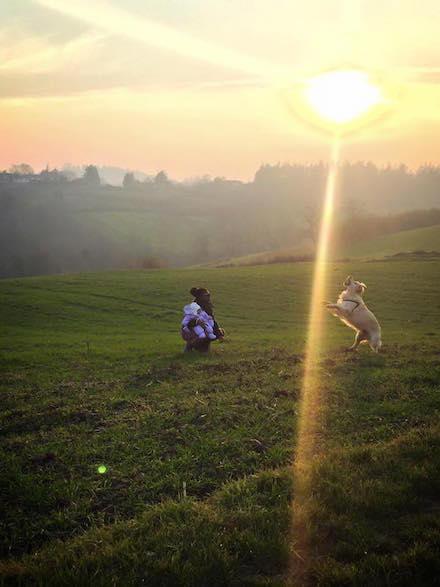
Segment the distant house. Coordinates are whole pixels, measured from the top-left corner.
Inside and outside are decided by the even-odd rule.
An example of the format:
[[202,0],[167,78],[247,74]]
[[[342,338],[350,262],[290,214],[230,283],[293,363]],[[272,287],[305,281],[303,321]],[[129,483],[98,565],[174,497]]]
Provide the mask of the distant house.
[[59,183],[60,182],[65,182],[69,179],[61,172],[56,169],[49,170],[48,166],[46,169],[42,170],[40,174],[37,177],[37,181],[48,183],[51,182],[55,182]]

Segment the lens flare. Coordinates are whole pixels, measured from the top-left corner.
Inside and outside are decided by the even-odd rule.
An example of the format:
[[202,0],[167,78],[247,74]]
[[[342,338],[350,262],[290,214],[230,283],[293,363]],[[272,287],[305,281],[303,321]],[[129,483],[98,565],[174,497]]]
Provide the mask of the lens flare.
[[298,433],[294,466],[295,501],[293,511],[292,540],[293,550],[291,564],[292,574],[300,585],[307,576],[309,559],[309,510],[311,491],[311,479],[312,465],[318,449],[318,438],[325,406],[321,381],[319,377],[318,365],[322,349],[321,345],[323,330],[325,287],[327,272],[327,264],[335,196],[339,153],[339,141],[335,138],[328,174],[316,259],[314,267],[313,286],[309,314],[308,334],[305,355],[303,382],[298,425]]
[[303,381],[298,423],[298,430],[293,474],[294,478],[294,492],[292,536],[291,578],[295,584],[304,585],[308,583],[311,558],[311,526],[313,502],[312,474],[320,448],[319,441],[323,427],[323,418],[326,406],[322,380],[319,370],[319,363],[322,353],[324,306],[328,262],[328,254],[331,235],[340,145],[340,139],[377,119],[386,101],[377,85],[371,83],[367,74],[361,71],[346,71],[340,70],[322,74],[309,79],[295,95],[293,91],[292,110],[313,126],[333,136],[333,144],[328,173],[313,279],[304,367]]

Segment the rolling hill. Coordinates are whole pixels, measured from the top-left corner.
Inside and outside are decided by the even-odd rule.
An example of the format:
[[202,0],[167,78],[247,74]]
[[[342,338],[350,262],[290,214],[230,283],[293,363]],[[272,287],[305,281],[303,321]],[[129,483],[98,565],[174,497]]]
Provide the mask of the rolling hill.
[[[403,231],[375,238],[368,241],[358,243],[351,246],[350,251],[347,251],[347,256],[358,258],[381,258],[391,256],[400,253],[407,253],[421,251],[434,251],[440,254],[440,225],[437,225],[429,227]],[[338,251],[341,256],[345,251]]]
[[[346,259],[383,259],[403,254],[421,259],[425,257],[435,257],[440,255],[440,224],[428,227],[401,231],[352,244],[346,248],[339,248],[331,253],[331,257],[335,260]],[[212,267],[241,266],[289,262],[299,262],[313,259],[313,252],[309,244],[298,247],[266,252],[223,260],[207,264]],[[432,253],[426,256],[422,253]]]

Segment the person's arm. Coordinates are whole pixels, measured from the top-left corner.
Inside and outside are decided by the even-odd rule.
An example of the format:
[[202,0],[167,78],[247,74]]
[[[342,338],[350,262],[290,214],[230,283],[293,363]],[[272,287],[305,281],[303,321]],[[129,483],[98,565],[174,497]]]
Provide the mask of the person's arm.
[[214,321],[213,332],[217,338],[222,338],[225,336],[225,332],[224,331],[214,319]]

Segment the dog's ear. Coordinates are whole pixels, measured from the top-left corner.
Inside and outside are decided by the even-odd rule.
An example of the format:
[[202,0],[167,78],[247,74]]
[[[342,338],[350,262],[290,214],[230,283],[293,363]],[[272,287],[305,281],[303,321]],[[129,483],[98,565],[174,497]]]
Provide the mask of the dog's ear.
[[353,279],[351,275],[349,275],[349,277],[348,275],[343,283],[343,286],[347,287],[348,286],[352,283]]

